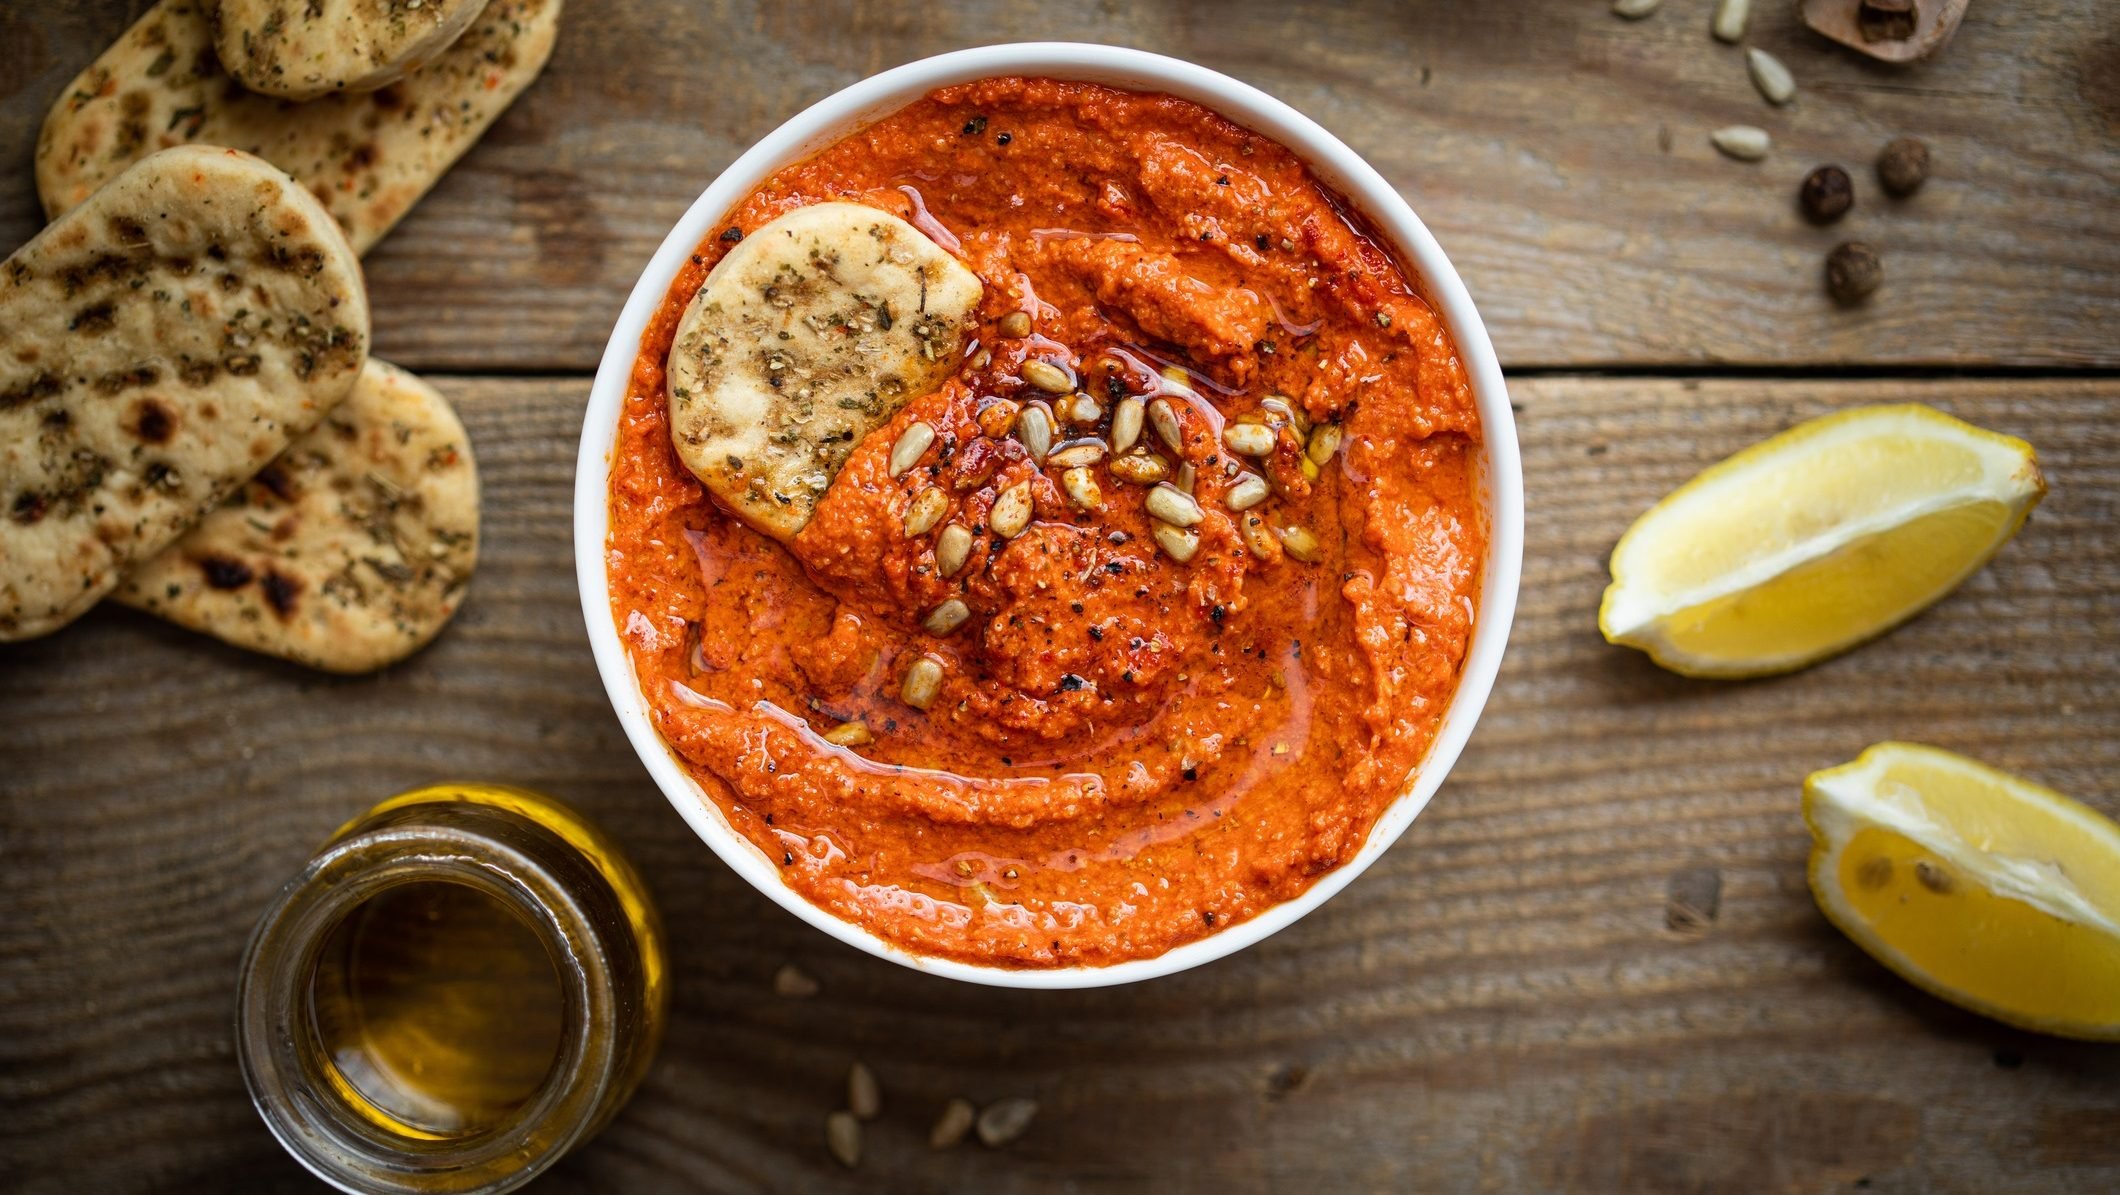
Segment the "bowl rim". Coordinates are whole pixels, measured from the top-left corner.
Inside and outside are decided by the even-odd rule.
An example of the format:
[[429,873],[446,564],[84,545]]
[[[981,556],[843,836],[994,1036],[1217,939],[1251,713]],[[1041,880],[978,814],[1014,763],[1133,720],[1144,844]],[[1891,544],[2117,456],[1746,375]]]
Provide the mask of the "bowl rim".
[[[812,104],[758,141],[716,176],[663,239],[628,296],[599,364],[586,409],[576,468],[573,529],[578,587],[597,669],[627,738],[663,794],[715,855],[780,907],[845,944],[924,973],[990,986],[1037,989],[1091,988],[1134,982],[1180,972],[1238,952],[1290,925],[1347,887],[1391,847],[1433,797],[1459,756],[1491,692],[1503,655],[1518,594],[1523,531],[1521,463],[1512,410],[1492,343],[1462,280],[1412,207],[1373,167],[1309,117],[1251,85],[1190,62],[1131,48],[1072,42],[1024,42],[969,48],[917,60],[863,79]],[[1324,182],[1349,200],[1407,268],[1450,332],[1469,378],[1483,431],[1483,484],[1490,541],[1471,644],[1436,739],[1354,855],[1296,896],[1230,927],[1156,955],[1103,966],[1021,970],[936,957],[906,950],[812,903],[785,884],[767,856],[730,826],[717,803],[680,764],[655,728],[611,610],[605,560],[611,454],[640,337],[679,269],[715,223],[766,176],[946,85],[1010,75],[1050,77],[1170,94],[1200,104],[1289,148]]]

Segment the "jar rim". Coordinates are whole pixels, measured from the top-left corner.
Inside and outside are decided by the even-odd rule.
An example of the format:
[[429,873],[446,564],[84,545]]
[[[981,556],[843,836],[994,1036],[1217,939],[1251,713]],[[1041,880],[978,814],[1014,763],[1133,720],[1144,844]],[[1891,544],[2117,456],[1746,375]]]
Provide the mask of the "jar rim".
[[[496,1192],[510,1190],[541,1173],[593,1130],[624,1066],[616,1035],[593,1030],[616,1022],[622,998],[599,922],[536,852],[476,826],[476,811],[445,824],[406,821],[356,831],[332,843],[283,888],[256,927],[246,950],[238,992],[236,1036],[239,1061],[253,1102],[275,1137],[307,1170],[349,1192]],[[386,892],[421,883],[462,883],[496,900],[520,918],[544,945],[562,994],[562,1032],[551,1067],[532,1094],[503,1121],[459,1135],[437,1134],[406,1124],[363,1097],[325,1051],[314,1013],[315,970],[327,943],[348,918]],[[540,826],[510,818],[510,829],[559,839]]]

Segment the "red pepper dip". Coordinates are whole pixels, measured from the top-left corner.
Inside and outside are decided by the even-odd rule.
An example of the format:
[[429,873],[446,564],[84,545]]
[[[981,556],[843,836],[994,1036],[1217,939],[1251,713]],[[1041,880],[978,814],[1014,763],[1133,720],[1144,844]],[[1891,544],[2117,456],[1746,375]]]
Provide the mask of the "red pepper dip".
[[[1189,101],[1049,79],[999,78],[944,89],[764,181],[695,252],[642,338],[611,469],[608,566],[613,612],[662,736],[735,828],[780,865],[784,883],[813,903],[909,951],[991,966],[1045,968],[1145,959],[1261,914],[1351,858],[1422,759],[1453,696],[1472,627],[1487,539],[1478,483],[1481,431],[1465,370],[1437,315],[1390,253],[1290,151]],[[978,333],[956,374],[858,442],[806,527],[784,546],[717,507],[671,448],[665,364],[678,318],[730,244],[790,209],[831,199],[863,203],[909,220],[983,280]],[[1065,447],[1091,438],[1108,449],[1130,399],[1150,404],[1136,444],[1084,465],[1096,502],[1071,490]],[[1143,483],[1160,464],[1200,511],[1195,526],[1157,525]],[[989,525],[997,497],[1024,483],[1035,504],[1029,525],[1011,537]],[[887,458],[914,420],[937,432],[920,465],[892,478]],[[1052,415],[1052,455],[1039,460],[1018,430],[1028,407]],[[907,676],[923,658],[940,667],[940,684],[923,708],[908,701]],[[936,558],[943,529],[973,532],[965,562],[946,577]],[[932,529],[908,536],[906,512],[930,489],[948,500]],[[1069,373],[1080,394],[1040,389],[1040,361]],[[938,634],[929,615],[954,598],[968,617]]]

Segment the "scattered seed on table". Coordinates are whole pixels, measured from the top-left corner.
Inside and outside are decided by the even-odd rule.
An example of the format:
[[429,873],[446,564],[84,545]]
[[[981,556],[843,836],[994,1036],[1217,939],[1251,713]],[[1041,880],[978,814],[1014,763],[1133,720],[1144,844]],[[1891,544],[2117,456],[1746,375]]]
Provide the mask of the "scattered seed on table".
[[1743,38],[1749,15],[1750,0],[1719,0],[1711,24],[1712,35],[1723,42],[1735,44]]
[[930,1147],[938,1150],[952,1148],[961,1143],[973,1127],[977,1114],[973,1104],[961,1098],[952,1098],[946,1105],[930,1132],[929,1141]]
[[1711,141],[1718,150],[1731,158],[1743,161],[1759,161],[1766,157],[1771,147],[1771,138],[1765,130],[1755,126],[1735,125],[1715,130],[1711,135]]
[[774,974],[773,985],[776,994],[783,997],[798,999],[806,999],[816,995],[820,989],[818,981],[791,963],[782,965]]
[[1756,47],[1748,47],[1746,53],[1748,71],[1753,82],[1763,97],[1776,106],[1785,105],[1794,98],[1797,88],[1794,78],[1785,65],[1769,53]]
[[863,1062],[857,1061],[852,1064],[847,1078],[848,1096],[848,1110],[857,1118],[863,1120],[874,1120],[880,1113],[880,1087],[874,1073]]
[[1889,195],[1900,198],[1911,195],[1923,185],[1929,173],[1931,161],[1930,149],[1925,142],[1913,137],[1900,137],[1888,143],[1880,153],[1876,165],[1879,182]]
[[1862,302],[1878,289],[1882,280],[1882,261],[1873,247],[1861,242],[1846,242],[1836,247],[1827,257],[1825,273],[1827,288],[1835,301],[1843,305],[1853,305]]
[[1020,1137],[1035,1117],[1039,1107],[1036,1102],[1027,1098],[1015,1097],[998,1101],[981,1111],[977,1116],[976,1127],[979,1138],[988,1147],[999,1148]]
[[837,1111],[827,1117],[825,1128],[826,1142],[831,1153],[842,1165],[850,1169],[856,1167],[860,1161],[862,1132],[859,1120],[851,1112]]
[[1664,0],[1614,0],[1611,10],[1614,14],[1625,19],[1634,20],[1642,19],[1654,13],[1662,4]]
[[1842,167],[1828,164],[1817,167],[1806,176],[1800,187],[1799,198],[1802,211],[1811,222],[1823,225],[1836,221],[1853,206],[1852,179]]

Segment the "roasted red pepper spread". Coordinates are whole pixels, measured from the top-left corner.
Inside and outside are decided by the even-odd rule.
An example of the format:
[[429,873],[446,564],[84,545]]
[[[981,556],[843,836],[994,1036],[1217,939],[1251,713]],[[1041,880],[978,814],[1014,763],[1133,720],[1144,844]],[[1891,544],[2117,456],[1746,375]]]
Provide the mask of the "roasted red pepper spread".
[[[1477,481],[1481,433],[1464,367],[1439,319],[1389,251],[1289,151],[1190,102],[1079,83],[1005,77],[944,89],[770,177],[701,244],[642,339],[612,465],[608,562],[613,612],[663,737],[735,827],[777,863],[789,888],[837,915],[916,953],[1013,968],[1099,965],[1152,956],[1260,914],[1352,857],[1422,758],[1453,695],[1471,630],[1487,539]],[[805,528],[786,546],[716,507],[671,449],[663,374],[674,326],[715,263],[735,240],[794,207],[829,200],[857,201],[908,219],[981,278],[980,333],[954,376],[859,442]],[[1189,553],[1160,544],[1142,486],[1115,476],[1119,453],[1089,465],[1099,500],[1086,506],[1016,430],[1028,405],[1054,413],[1053,453],[1081,438],[1108,444],[1121,403],[1162,401],[1177,445],[1151,420],[1130,455],[1189,492],[1200,512]],[[907,510],[929,489],[948,499],[941,521],[975,531],[965,564],[944,577],[935,532],[907,535]],[[1023,482],[1035,503],[1030,524],[1012,537],[989,529],[996,497]],[[892,478],[886,463],[902,431],[917,419],[938,433],[920,465]],[[1063,367],[1093,406],[1042,390],[1025,377],[1033,360]],[[906,674],[924,657],[940,665],[940,685],[924,710],[907,701]],[[954,597],[969,617],[938,635],[929,614]]]

